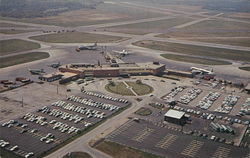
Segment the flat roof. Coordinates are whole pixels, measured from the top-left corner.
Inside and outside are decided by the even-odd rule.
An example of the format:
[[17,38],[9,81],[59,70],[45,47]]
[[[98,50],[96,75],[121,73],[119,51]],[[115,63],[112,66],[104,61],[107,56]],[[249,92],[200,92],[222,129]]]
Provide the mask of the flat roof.
[[171,109],[166,113],[165,114],[164,116],[173,118],[180,119],[184,116],[185,112],[175,110]]
[[65,72],[63,73],[59,73],[64,76],[62,77],[64,78],[68,78],[69,77],[76,76],[78,74],[69,72]]
[[[156,69],[161,67],[165,65],[166,64],[153,64],[153,62],[149,62],[145,63],[118,63],[119,67],[110,67],[112,66],[108,64],[104,64],[101,66],[96,65],[92,64],[93,66],[95,67],[71,67],[72,64],[68,64],[68,67],[71,69],[83,71],[86,70],[109,70],[126,69],[140,69],[144,68],[145,69],[147,68],[152,69]],[[73,65],[77,65],[77,64],[81,65],[82,64],[91,65],[91,64],[81,63],[73,63]],[[64,65],[60,67],[66,68],[66,65]]]

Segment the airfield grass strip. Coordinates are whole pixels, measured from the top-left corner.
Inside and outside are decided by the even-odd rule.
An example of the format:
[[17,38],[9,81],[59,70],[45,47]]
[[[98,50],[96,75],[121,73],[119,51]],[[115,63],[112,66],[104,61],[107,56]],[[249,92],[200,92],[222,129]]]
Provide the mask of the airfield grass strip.
[[208,65],[230,65],[233,63],[226,61],[219,60],[207,59],[198,57],[194,57],[182,55],[168,54],[161,54],[161,56],[167,59],[173,60],[176,61],[186,62],[199,64]]
[[240,61],[250,61],[250,51],[232,50],[233,49],[218,48],[205,46],[201,46],[186,44],[174,43],[170,42],[166,42],[149,40],[145,40],[143,41],[139,41],[132,43],[133,45],[146,48],[163,51],[169,51],[179,53],[183,55],[191,55],[200,56],[217,58],[233,60]]
[[245,66],[247,67],[239,67],[239,69],[246,71],[250,71],[250,66]]
[[49,57],[50,56],[49,53],[45,52],[31,52],[29,53],[21,54],[5,57],[1,57],[0,60],[0,68],[3,68],[15,65],[26,63],[38,60],[44,59]]
[[40,48],[41,47],[39,43],[32,42],[24,40],[16,39],[10,39],[8,40],[0,40],[0,56],[2,56],[12,54],[14,53],[26,51]]

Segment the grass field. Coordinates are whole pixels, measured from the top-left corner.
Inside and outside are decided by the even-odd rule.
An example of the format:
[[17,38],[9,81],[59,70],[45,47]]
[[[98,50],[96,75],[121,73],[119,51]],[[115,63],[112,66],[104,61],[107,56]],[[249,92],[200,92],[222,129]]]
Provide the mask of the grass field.
[[151,49],[159,50],[164,51],[169,51],[188,55],[205,56],[209,57],[225,59],[241,61],[250,61],[250,51],[243,51],[227,49],[220,48],[216,48],[203,46],[199,46],[184,44],[173,43],[157,41],[147,40],[143,41],[139,41],[132,44],[134,45]]
[[8,67],[11,66],[20,64],[25,63],[31,62],[37,60],[48,58],[50,56],[49,53],[45,52],[30,52],[32,53],[28,53],[16,55],[5,57],[0,58],[0,68]]
[[146,22],[131,24],[117,26],[104,28],[108,31],[115,32],[120,32],[124,33],[133,34],[139,35],[149,33],[156,31],[156,32],[163,31],[174,26],[182,24],[190,21],[191,19],[192,18],[177,17],[179,18],[174,18],[163,20],[159,20],[150,22]]
[[151,154],[152,153],[148,153],[135,149],[125,146],[112,142],[106,141],[104,141],[102,142],[96,146],[97,149],[109,155],[110,155],[114,158],[163,158],[163,157]]
[[66,155],[61,158],[91,158],[93,157],[88,154],[89,153],[83,152],[73,152],[71,153]]
[[160,35],[157,37],[164,37],[162,38],[169,37],[249,37],[250,35],[250,29],[249,24],[245,23],[235,22],[231,21],[215,20],[208,20],[206,21],[205,21],[188,26],[180,29],[174,30],[165,34]]
[[148,108],[143,107],[141,108],[134,113],[142,116],[147,116],[152,114],[152,110],[151,110]]
[[250,66],[245,66],[247,67],[239,67],[239,69],[247,71],[250,71]]
[[[133,92],[128,88],[126,86],[123,82],[115,82],[114,84],[116,85],[107,84],[105,87],[106,90],[112,93],[123,95],[134,96]],[[143,95],[151,93],[153,90],[154,89],[150,86],[142,83],[143,84],[138,84],[134,82],[127,82],[126,80],[126,82],[129,86],[133,88],[133,90],[137,93],[135,94],[142,95]]]
[[138,84],[134,82],[126,82],[129,86],[133,88],[133,90],[137,93],[135,94],[142,95],[143,95],[151,93],[153,90],[154,89],[150,86],[146,84],[140,83],[142,84]]
[[0,17],[0,19],[24,22],[42,24],[52,25],[63,26],[80,26],[98,24],[114,22],[119,22],[127,20],[131,20],[155,17],[162,16],[165,14],[157,13],[153,12],[149,10],[141,8],[135,8],[121,5],[112,3],[102,3],[95,8],[97,9],[85,9],[73,11],[65,12],[60,14],[56,16],[51,16],[39,18],[26,18],[20,19],[10,18]]
[[17,39],[11,39],[9,40],[1,40],[0,43],[0,56],[6,55],[19,52],[31,50],[40,48],[40,44],[28,41]]
[[187,39],[190,40],[202,42],[206,42],[220,44],[233,45],[237,46],[241,46],[250,47],[250,38],[234,38],[218,39],[208,39],[210,38],[205,39],[201,39],[197,38],[198,39],[193,38],[195,39]]
[[95,43],[95,42],[99,43],[103,43],[116,42],[128,39],[128,38],[119,37],[117,36],[112,36],[97,34],[93,34],[81,32],[67,32],[65,33],[55,33],[46,35],[34,36],[29,38],[31,39],[45,42],[54,43]]
[[106,85],[105,88],[106,90],[112,93],[120,94],[121,95],[134,96],[134,95],[127,87],[126,89],[126,85],[124,83],[120,82],[115,82],[115,86],[114,86],[110,84]]
[[[9,29],[7,30],[7,29],[0,30],[0,33],[3,33],[3,34],[20,34],[20,33],[34,32],[29,30],[9,30]],[[35,30],[34,31],[35,31]]]
[[12,23],[10,23],[0,22],[0,27],[28,27],[24,25],[10,24]]
[[214,60],[202,58],[187,56],[180,55],[168,54],[161,54],[161,56],[167,59],[178,61],[185,62],[200,64],[207,65],[228,65],[232,64],[232,63],[225,61],[218,60]]

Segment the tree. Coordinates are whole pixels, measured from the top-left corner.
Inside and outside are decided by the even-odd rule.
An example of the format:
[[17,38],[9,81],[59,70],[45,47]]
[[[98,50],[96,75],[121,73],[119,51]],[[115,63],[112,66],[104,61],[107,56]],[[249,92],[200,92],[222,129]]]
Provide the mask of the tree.
[[136,80],[136,84],[142,84],[142,81],[140,80]]
[[109,81],[109,85],[114,86],[115,86],[115,82],[113,81]]

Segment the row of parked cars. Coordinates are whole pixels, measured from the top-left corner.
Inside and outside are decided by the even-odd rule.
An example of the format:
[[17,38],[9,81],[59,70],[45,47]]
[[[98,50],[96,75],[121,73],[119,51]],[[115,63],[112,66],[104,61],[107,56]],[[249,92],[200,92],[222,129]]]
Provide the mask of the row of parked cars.
[[234,106],[237,102],[239,100],[240,96],[233,95],[229,95],[225,97],[221,106],[216,109],[215,110],[215,111],[223,113],[230,113]]
[[64,109],[75,112],[82,114],[87,115],[87,118],[91,118],[91,117],[103,119],[105,114],[106,113],[97,110],[91,109],[89,109],[85,107],[75,105],[71,103],[68,103],[64,101],[58,101],[54,103],[52,103],[52,106],[56,106],[61,108]]
[[46,136],[41,138],[40,141],[42,142],[46,142],[44,143],[49,144],[53,142],[54,142],[54,140],[55,136],[51,133],[48,133]]
[[83,93],[88,95],[97,97],[102,98],[108,100],[119,102],[124,103],[126,103],[124,104],[128,103],[128,100],[119,98],[117,98],[105,95],[92,92],[84,91],[82,91]]
[[91,99],[82,98],[77,96],[71,95],[73,96],[71,96],[67,98],[69,101],[73,101],[79,103],[93,107],[99,108],[100,109],[109,110],[111,111],[120,109],[119,108],[119,107],[114,105],[100,102],[95,101]]
[[48,124],[47,120],[46,122],[47,119],[46,118],[42,116],[38,116],[34,114],[28,113],[26,114],[25,114],[22,118],[28,121],[29,122],[33,122],[42,126],[44,126]]
[[58,109],[52,109],[46,106],[42,108],[41,111],[43,113],[45,113],[51,116],[58,117],[59,117],[64,120],[74,121],[74,123],[78,123],[83,120],[84,120],[84,117],[82,117],[78,115],[71,114],[60,110]]
[[68,124],[60,122],[55,122],[54,126],[52,127],[54,130],[58,130],[62,133],[68,132],[68,134],[70,134],[74,132],[76,133],[80,132],[80,129],[73,126],[70,127]]
[[250,115],[250,98],[247,98],[245,102],[241,107],[240,113],[238,114],[243,115]]
[[180,103],[187,104],[189,103],[197,97],[202,91],[201,89],[195,88],[191,88],[193,89],[189,89],[186,94],[180,97],[179,100]]
[[214,130],[218,132],[220,132],[225,133],[223,132],[228,133],[235,134],[235,132],[230,126],[217,123],[211,122],[210,125],[210,127]]
[[176,96],[178,93],[183,91],[186,87],[180,86],[173,88],[170,93],[168,93],[164,98],[163,96],[163,100],[169,100]]
[[[176,110],[182,111],[185,112],[194,114],[199,115],[201,114],[201,111],[196,110],[187,108],[183,108],[178,106],[174,106],[173,109]],[[168,105],[167,107],[171,107],[172,109],[172,107]]]
[[211,107],[214,102],[221,96],[221,94],[217,92],[210,92],[209,94],[204,97],[203,98],[196,106],[202,108],[200,109],[204,109],[206,110]]

